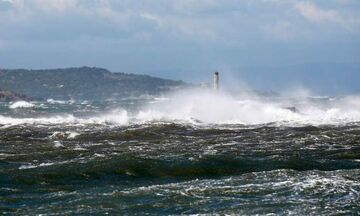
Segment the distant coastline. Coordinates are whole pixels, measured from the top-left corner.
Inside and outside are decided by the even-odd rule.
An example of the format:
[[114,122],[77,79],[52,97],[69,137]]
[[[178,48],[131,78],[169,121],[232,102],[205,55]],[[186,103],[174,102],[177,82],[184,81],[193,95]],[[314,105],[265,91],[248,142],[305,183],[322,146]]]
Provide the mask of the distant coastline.
[[119,99],[133,97],[139,97],[153,95],[160,95],[167,92],[185,87],[191,85],[179,80],[177,81],[144,75],[121,73],[114,73],[102,68],[92,67],[80,67],[76,68],[50,69],[37,70],[19,69],[0,69],[0,88],[5,89],[1,91],[0,101],[28,100],[31,98],[41,98],[46,99],[51,98],[57,100],[68,100],[72,99],[89,100],[98,100]]
[[34,99],[26,95],[2,89],[0,89],[0,102],[4,102],[17,101],[21,100],[28,101]]

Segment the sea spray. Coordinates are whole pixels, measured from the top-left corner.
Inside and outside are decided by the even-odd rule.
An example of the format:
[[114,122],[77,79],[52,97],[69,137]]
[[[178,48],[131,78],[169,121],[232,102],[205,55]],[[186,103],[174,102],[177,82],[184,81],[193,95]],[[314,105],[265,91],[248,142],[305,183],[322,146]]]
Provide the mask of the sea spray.
[[[195,124],[209,125],[214,124],[234,124],[253,125],[273,123],[291,125],[302,125],[343,124],[360,121],[360,96],[332,97],[318,97],[305,95],[307,97],[267,97],[261,96],[251,97],[245,94],[240,95],[236,95],[225,92],[216,92],[209,90],[198,89],[178,92],[162,97],[135,103],[128,101],[126,106],[121,105],[122,102],[113,102],[109,105],[110,109],[106,105],[96,106],[89,100],[85,111],[82,107],[82,102],[75,104],[54,104],[51,100],[49,108],[51,112],[44,115],[44,111],[35,109],[31,107],[27,107],[28,117],[18,117],[17,112],[6,114],[0,114],[0,124],[5,125],[33,124],[44,125],[70,124],[85,125],[95,124],[106,125],[119,125],[140,124],[148,122],[170,122],[174,121]],[[120,104],[117,109],[112,107],[116,107],[116,103]]]
[[292,97],[250,97],[247,95],[235,96],[225,92],[216,92],[207,90],[197,89],[175,93],[169,96],[169,100],[161,101],[144,106],[134,119],[146,121],[160,121],[164,120],[169,121],[173,120],[195,122],[200,122],[206,124],[264,124],[274,122],[282,123],[311,124],[334,124],[360,121],[360,98],[355,96],[335,99],[328,97],[322,97],[318,99],[315,97],[307,95],[308,91],[301,90],[301,97],[295,97],[295,93],[292,93]]
[[99,114],[95,116],[81,117],[75,117],[73,114],[59,115],[44,117],[23,118],[11,117],[0,115],[0,124],[5,125],[17,125],[26,124],[49,125],[71,125],[75,124],[78,125],[101,124],[113,124],[120,125],[127,124],[128,120],[127,111],[123,110],[115,110],[105,114]]
[[35,106],[34,104],[26,101],[16,101],[18,102],[11,103],[9,107],[10,109],[25,108],[30,108]]

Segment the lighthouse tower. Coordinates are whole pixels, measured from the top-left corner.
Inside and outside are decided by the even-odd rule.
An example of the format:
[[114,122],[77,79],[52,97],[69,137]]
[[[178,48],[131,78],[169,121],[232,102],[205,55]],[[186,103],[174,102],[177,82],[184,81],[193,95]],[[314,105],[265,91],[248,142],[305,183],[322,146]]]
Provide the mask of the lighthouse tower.
[[214,87],[213,85],[214,89],[214,90],[218,91],[219,89],[219,72],[216,71],[214,74]]

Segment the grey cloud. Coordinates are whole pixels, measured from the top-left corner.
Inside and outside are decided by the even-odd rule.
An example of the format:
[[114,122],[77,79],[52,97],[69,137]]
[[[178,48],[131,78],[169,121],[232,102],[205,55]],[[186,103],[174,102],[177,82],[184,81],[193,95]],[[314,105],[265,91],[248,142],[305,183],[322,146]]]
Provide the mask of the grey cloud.
[[11,9],[12,7],[12,6],[11,2],[2,0],[0,0],[0,11],[6,11]]
[[[140,71],[150,68],[166,69],[171,68],[189,68],[203,70],[221,65],[235,66],[241,64],[278,64],[303,61],[346,60],[352,61],[359,52],[360,30],[358,22],[360,1],[321,0],[315,1],[315,14],[302,12],[293,5],[309,1],[257,0],[158,0],[154,1],[142,0],[18,0],[0,1],[0,60],[1,64],[43,65],[42,58],[50,56],[46,66],[67,64],[72,65],[76,63],[103,66]],[[339,29],[340,25],[336,20],[353,20],[349,27]],[[340,54],[329,51],[336,50],[345,55],[340,59]],[[342,45],[344,49],[335,49]],[[328,50],[324,54],[321,50]],[[30,59],[24,59],[28,55]],[[17,59],[19,55],[23,59]]]

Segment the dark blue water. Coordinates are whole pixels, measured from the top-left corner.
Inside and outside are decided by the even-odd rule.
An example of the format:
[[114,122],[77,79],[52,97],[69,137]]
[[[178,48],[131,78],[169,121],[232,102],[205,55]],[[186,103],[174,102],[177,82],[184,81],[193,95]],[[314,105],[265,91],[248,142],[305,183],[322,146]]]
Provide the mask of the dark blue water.
[[[227,116],[220,116],[226,123],[213,121],[214,116],[203,118],[209,114],[199,113],[199,105],[189,118],[180,118],[180,114],[170,118],[171,111],[161,115],[150,112],[143,104],[156,104],[167,99],[149,100],[131,100],[112,102],[35,102],[27,108],[23,104],[9,108],[14,104],[2,103],[0,109],[0,212],[6,215],[42,215],[136,214],[140,215],[179,214],[193,214],[290,215],[360,215],[360,122],[331,117],[326,123],[315,124],[320,120],[307,113],[290,114],[292,111],[275,111],[289,116],[295,120],[268,122],[276,113],[261,112],[256,116],[265,115],[264,122],[251,124],[228,121]],[[357,113],[348,112],[355,120]],[[182,109],[180,104],[176,109]],[[211,121],[204,123],[207,118]]]

